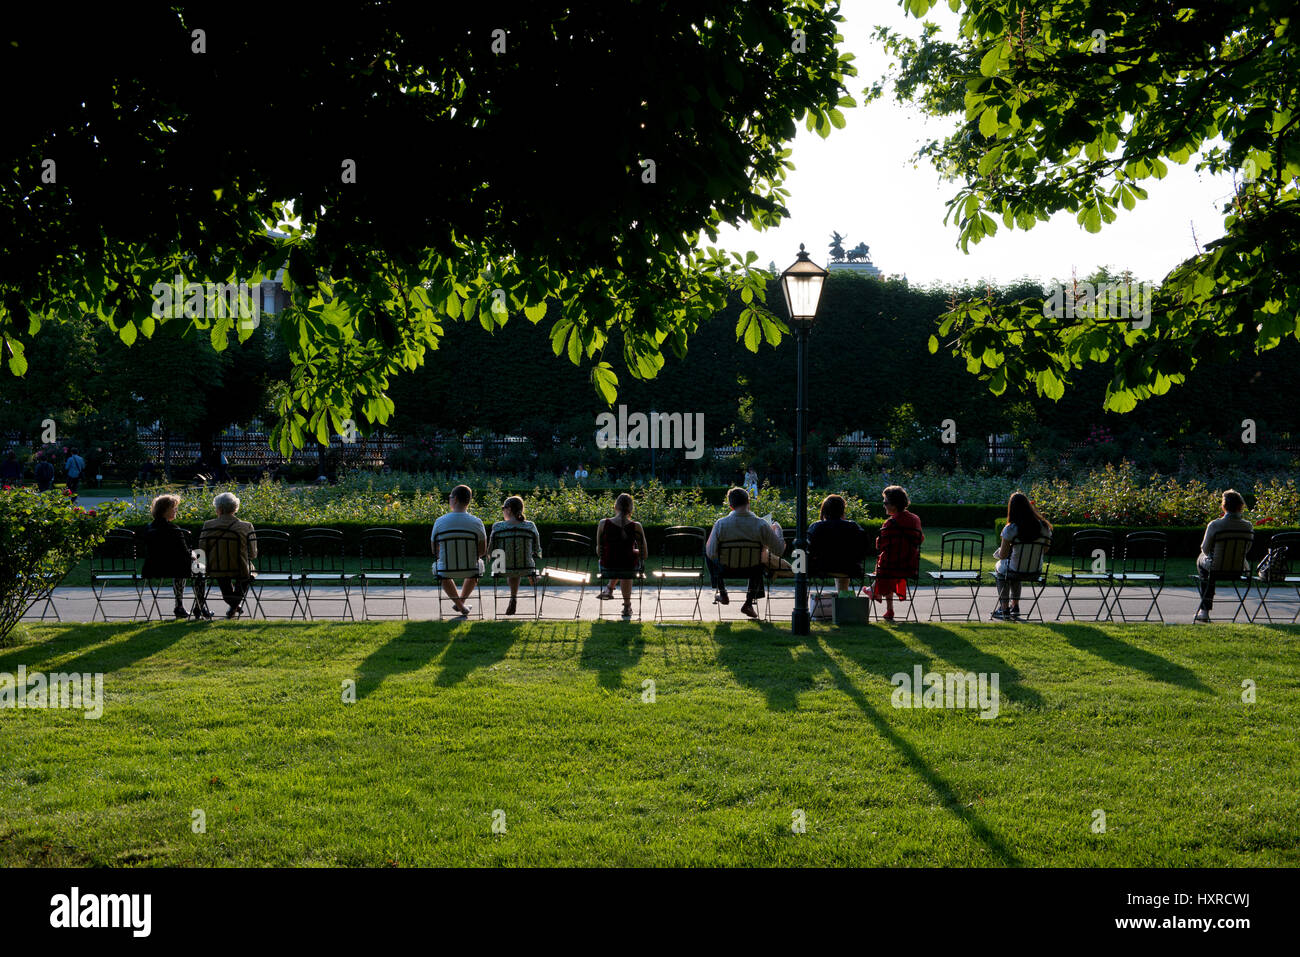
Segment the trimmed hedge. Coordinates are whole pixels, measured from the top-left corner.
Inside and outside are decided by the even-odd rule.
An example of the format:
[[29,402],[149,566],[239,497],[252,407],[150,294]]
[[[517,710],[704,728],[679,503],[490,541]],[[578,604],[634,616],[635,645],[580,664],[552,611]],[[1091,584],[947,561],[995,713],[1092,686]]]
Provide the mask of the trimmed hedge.
[[[296,538],[310,527],[326,527],[343,532],[345,553],[349,556],[357,556],[363,531],[372,527],[398,528],[405,536],[408,557],[430,556],[429,545],[431,525],[424,523],[381,526],[338,523],[325,526],[282,524],[259,525],[254,527],[286,531]],[[584,535],[594,540],[596,528],[595,523],[542,523],[537,526],[542,539],[544,553],[548,550],[553,533],[562,531]],[[660,555],[668,526],[647,524],[644,528],[651,555]],[[872,542],[881,528],[878,523],[861,523]],[[196,546],[199,528],[183,523],[179,524],[190,531]],[[142,524],[125,526],[138,535],[142,534],[147,526]]]
[[[1113,533],[1118,547],[1127,533],[1142,531],[1161,531],[1167,536],[1167,557],[1194,558],[1198,556],[1205,531],[1204,527],[1109,526],[1065,524],[1054,526],[1052,555],[1069,555],[1073,536],[1077,531],[1103,529]],[[1256,529],[1254,541],[1249,556],[1252,562],[1260,560],[1268,550],[1269,542],[1275,533],[1300,531],[1297,527],[1265,527]],[[1006,523],[1004,518],[994,523],[998,534]]]

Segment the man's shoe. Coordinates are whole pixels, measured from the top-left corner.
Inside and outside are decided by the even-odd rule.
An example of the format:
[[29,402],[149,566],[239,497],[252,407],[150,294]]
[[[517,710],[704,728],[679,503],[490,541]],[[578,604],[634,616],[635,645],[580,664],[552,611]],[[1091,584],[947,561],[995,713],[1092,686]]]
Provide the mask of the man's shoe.
[[509,602],[505,611],[505,615],[514,615],[516,611],[516,599],[511,598]]
[[740,609],[743,614],[751,618],[757,619],[758,617],[757,613],[752,604],[747,601]]
[[1009,619],[1009,614],[999,607],[994,609],[991,616],[991,619],[1001,621]]
[[239,616],[239,608],[236,606],[229,608],[225,616],[228,619],[233,619]]
[[1203,609],[1198,610],[1194,618],[1194,622],[1202,623],[1206,623],[1210,622],[1210,617],[1208,611]]
[[729,604],[729,595],[724,591],[720,591],[715,594],[714,604],[720,604],[725,605]]
[[174,608],[174,617],[178,620],[187,620],[189,617],[189,613],[181,606],[179,605]]

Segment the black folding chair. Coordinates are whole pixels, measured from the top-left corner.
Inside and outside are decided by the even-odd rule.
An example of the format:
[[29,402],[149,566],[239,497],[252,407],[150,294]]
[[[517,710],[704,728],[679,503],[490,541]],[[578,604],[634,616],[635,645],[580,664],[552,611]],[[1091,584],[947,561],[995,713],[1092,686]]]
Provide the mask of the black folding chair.
[[1288,591],[1295,591],[1296,610],[1289,622],[1293,624],[1300,620],[1300,532],[1283,532],[1273,535],[1269,543],[1269,550],[1283,549],[1267,572],[1267,577],[1262,577],[1257,566],[1253,580],[1259,598],[1252,620],[1257,620],[1262,611],[1268,624],[1275,623],[1268,608],[1274,589],[1281,588],[1284,594]]
[[[401,529],[382,527],[363,529],[359,548],[360,568],[358,576],[361,585],[363,620],[374,618],[408,618],[407,584],[411,576],[406,570],[405,539]],[[375,601],[396,601],[400,598],[400,611],[393,614],[371,614],[368,605],[372,585],[379,588],[400,588],[400,595],[377,595]]]
[[1044,537],[1032,540],[1025,540],[1017,537],[1012,540],[1012,551],[1005,570],[1000,573],[995,569],[995,582],[997,586],[999,604],[1008,597],[1019,605],[1018,593],[1027,587],[1031,598],[1028,612],[1021,613],[1016,617],[1021,621],[1044,621],[1038,610],[1038,605],[1048,580],[1051,539]]
[[228,593],[238,598],[237,614],[250,614],[249,594],[253,577],[244,570],[246,561],[250,571],[253,566],[251,534],[247,540],[232,528],[216,528],[200,535],[199,545],[203,556],[203,571],[195,576],[199,615],[212,617],[208,601],[211,584],[215,581],[220,589],[223,582],[225,587],[221,590],[223,601]]
[[1157,603],[1165,582],[1167,554],[1167,535],[1162,531],[1139,531],[1127,533],[1123,541],[1123,558],[1119,569],[1114,575],[1111,604],[1111,614],[1118,610],[1120,619],[1125,622],[1131,620],[1125,611],[1122,602],[1125,589],[1146,591],[1146,597],[1139,596],[1139,600],[1149,602],[1141,620],[1150,622],[1150,615],[1154,611],[1160,621],[1165,621]]
[[1242,613],[1246,614],[1247,622],[1251,621],[1251,615],[1245,604],[1252,587],[1252,571],[1247,557],[1253,544],[1254,534],[1250,531],[1225,531],[1215,535],[1210,566],[1206,574],[1194,574],[1190,576],[1197,584],[1199,594],[1203,603],[1216,585],[1227,584],[1231,586],[1237,601],[1232,620],[1234,624]]
[[1062,588],[1062,604],[1057,613],[1055,620],[1059,621],[1067,612],[1072,621],[1077,619],[1071,600],[1074,590],[1081,586],[1089,589],[1095,586],[1099,589],[1098,598],[1074,598],[1075,601],[1099,600],[1099,606],[1093,619],[1100,622],[1104,611],[1106,619],[1110,618],[1109,595],[1113,587],[1113,574],[1115,555],[1115,541],[1113,532],[1105,529],[1082,529],[1074,533],[1071,542],[1070,563],[1069,572],[1058,572],[1055,577]]
[[[439,620],[443,617],[443,605],[450,604],[454,609],[455,605],[443,588],[443,581],[468,580],[479,581],[482,576],[479,552],[480,539],[475,532],[464,530],[446,530],[438,533],[432,540],[434,551],[437,558],[434,564],[434,578],[438,593]],[[482,603],[481,599],[473,603],[479,619],[483,618]]]
[[[537,581],[539,570],[535,561],[536,540],[531,529],[506,527],[493,531],[488,544],[488,577],[493,589],[494,617],[503,618],[498,589],[503,582],[508,586],[510,578],[519,578],[518,588],[522,589],[526,580],[533,605],[531,617],[536,618],[539,610]],[[506,599],[508,609],[509,595]]]
[[[264,620],[268,620],[265,606],[292,602],[293,607],[288,618],[292,621],[301,613],[305,621],[308,616],[300,598],[301,572],[296,559],[294,544],[289,533],[278,529],[256,528],[249,538],[256,543],[258,556],[256,560],[257,569],[250,586],[250,593],[253,599],[253,617],[260,613]],[[282,597],[276,594],[266,595],[265,590],[268,586],[277,589],[289,589],[289,597]]]
[[940,601],[952,601],[941,593],[941,588],[960,587],[969,589],[970,602],[962,619],[968,621],[978,617],[978,590],[983,583],[982,566],[985,548],[985,538],[981,531],[960,529],[943,533],[941,540],[940,568],[927,572],[933,591],[933,601],[928,617],[942,621],[957,620],[955,616],[944,616]]
[[895,601],[907,603],[908,608],[903,620],[910,620],[920,623],[915,603],[919,588],[920,534],[908,529],[903,529],[904,534],[887,538],[883,552],[875,553],[872,547],[867,550],[867,557],[875,555],[877,568],[867,574],[874,592],[878,582],[902,580],[905,584],[906,598],[895,597]]
[[[143,581],[138,573],[136,542],[135,533],[128,529],[117,528],[109,531],[103,543],[93,551],[90,562],[90,583],[96,604],[91,621],[99,614],[108,622],[109,616],[105,605],[134,600],[135,607],[132,613],[120,620],[136,620],[144,610],[143,593]],[[134,596],[113,597],[110,590],[115,587],[129,587]]]
[[[170,592],[175,600],[174,578],[142,578],[143,587],[149,592],[151,600],[144,619],[149,622],[156,612],[160,621],[165,620],[159,600],[160,595]],[[183,578],[184,583],[190,586],[197,602],[199,598],[199,591],[194,573],[193,551],[194,547],[193,535],[188,529],[180,528],[185,544],[185,548],[191,555],[190,574]],[[148,557],[148,548],[146,543],[145,550],[145,563]]]
[[[762,560],[763,544],[755,540],[734,540],[718,544],[717,562],[721,567],[721,583],[744,581],[746,588],[746,600],[748,600],[748,588],[756,576],[760,587],[766,576],[766,569]],[[718,610],[718,621],[722,620],[722,604],[715,598],[715,604]]]
[[707,535],[703,529],[684,526],[673,526],[666,530],[661,549],[661,567],[650,574],[657,581],[656,600],[654,616],[656,621],[663,620],[662,609],[664,586],[667,582],[673,586],[684,584],[688,592],[688,599],[669,598],[668,601],[693,599],[690,621],[703,620],[700,599],[707,571],[704,561],[703,550]]
[[573,621],[579,618],[586,587],[592,580],[592,565],[594,558],[594,544],[591,538],[582,534],[561,531],[552,533],[544,565],[540,573],[542,585],[538,610],[538,619],[542,618],[548,589],[553,585],[578,587],[579,594],[576,600],[552,593],[553,600],[575,602]]
[[346,571],[345,540],[342,532],[336,529],[310,528],[302,533],[299,542],[301,570],[299,574],[300,592],[303,607],[307,618],[312,619],[311,603],[314,590],[319,587],[337,586],[342,592],[342,597],[328,596],[317,600],[341,602],[340,620],[355,620],[350,603],[350,590],[354,575]]

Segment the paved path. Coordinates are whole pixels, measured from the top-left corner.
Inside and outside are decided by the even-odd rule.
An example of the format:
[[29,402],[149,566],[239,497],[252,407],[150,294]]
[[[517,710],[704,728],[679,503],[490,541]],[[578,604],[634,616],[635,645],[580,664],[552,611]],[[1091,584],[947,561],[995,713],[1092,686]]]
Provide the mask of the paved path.
[[[621,600],[599,601],[592,586],[581,597],[578,588],[547,589],[543,609],[547,619],[573,618],[577,608],[581,620],[595,620],[599,614],[618,620]],[[340,589],[314,589],[310,609],[315,619],[338,619],[347,607],[355,618],[362,619],[363,609],[359,587],[354,586],[346,606]],[[1167,587],[1159,597],[1158,608],[1166,623],[1190,623],[1199,604],[1196,590],[1190,587]],[[54,604],[63,621],[86,622],[96,617],[94,596],[89,588],[60,588],[55,593]],[[144,612],[136,605],[134,589],[119,586],[108,591],[116,599],[108,607],[111,618],[143,617],[146,611],[157,620],[149,589],[144,590]],[[699,597],[704,621],[725,620],[742,620],[743,587],[731,589],[731,603],[725,607],[712,605],[713,592],[706,587]],[[434,619],[440,617],[437,589],[431,586],[411,586],[407,593],[409,618]],[[771,592],[770,606],[760,602],[758,611],[775,623],[788,625],[793,608],[793,585],[783,583]],[[663,618],[686,621],[693,611],[693,589],[664,588]],[[370,617],[401,615],[400,590],[371,588],[366,606]],[[290,589],[266,587],[262,593],[266,613],[273,617],[300,616]],[[503,618],[508,591],[503,587],[495,604],[490,587],[470,596],[472,617]],[[1268,603],[1274,623],[1290,623],[1300,606],[1296,593],[1276,590]],[[947,588],[940,608],[946,620],[963,620],[971,605],[969,593]],[[1074,620],[1093,620],[1099,607],[1096,590],[1076,589],[1071,598]],[[1050,622],[1062,608],[1063,591],[1051,586],[1044,590],[1039,612]],[[1231,621],[1238,605],[1230,589],[1221,589],[1212,617],[1216,621]],[[990,584],[980,588],[974,620],[987,621],[996,605],[996,592]],[[1124,597],[1124,611],[1131,620],[1141,620],[1151,602],[1135,590]],[[917,596],[916,613],[922,621],[930,620],[933,592],[924,586]],[[528,586],[522,587],[515,620],[533,617],[533,604]],[[644,589],[642,609],[644,621],[654,618],[656,593],[652,584]],[[169,617],[172,603],[169,587],[160,590],[158,604]],[[214,587],[208,601],[215,613],[222,614],[225,608]],[[1254,617],[1260,601],[1253,591],[1245,606],[1249,614]],[[441,618],[454,616],[449,602],[443,603]],[[895,605],[900,623],[907,608],[906,602]],[[44,607],[38,606],[25,620],[38,620]],[[633,608],[636,614],[637,597],[634,591]],[[1160,621],[1153,611],[1151,621]]]

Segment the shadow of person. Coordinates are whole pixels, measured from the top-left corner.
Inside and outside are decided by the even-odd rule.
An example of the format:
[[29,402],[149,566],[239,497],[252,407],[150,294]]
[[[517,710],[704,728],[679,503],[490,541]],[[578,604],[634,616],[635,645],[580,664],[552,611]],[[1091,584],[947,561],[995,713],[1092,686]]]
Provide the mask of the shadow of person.
[[373,692],[390,676],[417,671],[432,663],[440,666],[434,684],[446,688],[457,684],[476,668],[487,667],[503,659],[515,640],[515,623],[467,622],[451,625],[433,620],[407,621],[393,638],[370,653],[356,668],[358,700]]
[[1154,680],[1205,693],[1212,693],[1211,689],[1201,682],[1193,671],[1153,652],[1134,646],[1095,626],[1087,624],[1052,623],[1045,626],[1064,637],[1071,646],[1103,659],[1120,667],[1141,671]]
[[[111,673],[131,666],[182,640],[195,625],[185,622],[153,623],[123,622],[110,624],[69,624],[49,639],[23,643],[5,651],[0,657],[0,671],[13,672],[20,663],[30,670],[55,670],[63,672]],[[78,649],[78,654],[72,659],[51,664],[72,649]]]
[[999,656],[973,644],[952,627],[938,624],[911,625],[907,632],[924,644],[939,658],[951,664],[957,671],[999,675],[999,696],[1026,708],[1040,708],[1043,703],[1042,696],[1035,690],[1024,685],[1019,672]]
[[604,688],[613,689],[622,686],[623,672],[637,664],[645,653],[645,643],[642,625],[632,623],[595,621],[591,623],[590,630],[582,646],[579,662],[583,669],[596,671],[598,683]]

